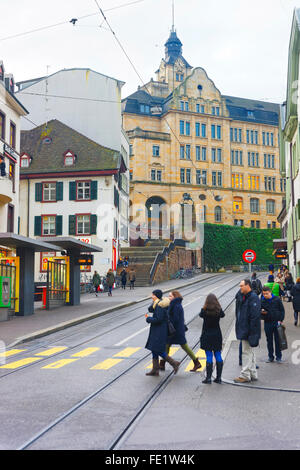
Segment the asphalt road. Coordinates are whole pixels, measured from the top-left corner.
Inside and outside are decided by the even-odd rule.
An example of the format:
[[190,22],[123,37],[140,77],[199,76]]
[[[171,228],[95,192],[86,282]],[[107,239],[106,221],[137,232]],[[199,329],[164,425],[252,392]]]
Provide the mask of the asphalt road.
[[[5,365],[0,366],[0,383],[2,395],[0,442],[0,449],[109,449],[140,407],[166,378],[170,376],[162,390],[149,404],[114,448],[125,449],[208,449],[253,448],[300,448],[298,419],[300,406],[300,394],[242,388],[227,384],[206,386],[201,383],[203,372],[192,374],[188,370],[190,360],[184,359],[177,375],[170,374],[170,367],[158,377],[146,377],[147,368],[151,362],[151,355],[144,349],[149,327],[144,317],[149,301],[118,311],[21,346],[8,357]],[[240,274],[224,274],[183,289],[185,318],[190,327],[187,336],[188,343],[198,351],[202,322],[198,315],[207,294],[213,292],[220,297],[222,306],[227,307],[233,299],[239,283],[244,276]],[[231,342],[234,311],[229,307],[221,324],[224,339],[230,347],[225,348],[226,360],[223,375],[232,379],[240,370],[237,361],[237,341]],[[180,349],[171,351],[177,360],[183,360],[186,354]],[[266,354],[261,347],[262,358]],[[199,351],[199,356],[203,358],[203,352]]]

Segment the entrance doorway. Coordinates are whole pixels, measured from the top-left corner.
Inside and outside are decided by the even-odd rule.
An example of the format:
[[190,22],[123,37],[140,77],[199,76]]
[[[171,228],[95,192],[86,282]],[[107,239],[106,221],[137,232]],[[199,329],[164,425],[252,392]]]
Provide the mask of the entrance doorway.
[[168,234],[169,228],[169,222],[168,218],[166,201],[158,196],[153,196],[148,199],[145,204],[146,208],[146,219],[148,223],[148,239],[158,239],[169,238]]

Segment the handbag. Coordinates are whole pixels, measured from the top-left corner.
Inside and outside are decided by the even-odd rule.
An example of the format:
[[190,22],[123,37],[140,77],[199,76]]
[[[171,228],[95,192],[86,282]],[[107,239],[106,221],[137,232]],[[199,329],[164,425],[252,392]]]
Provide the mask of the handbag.
[[176,332],[176,330],[173,324],[170,320],[169,315],[167,319],[168,331],[168,336],[174,336]]
[[188,328],[186,324],[184,324],[185,332],[188,331]]
[[279,324],[277,328],[278,328],[279,343],[280,351],[288,349],[288,346],[287,339],[285,331],[286,329],[284,325],[280,324]]

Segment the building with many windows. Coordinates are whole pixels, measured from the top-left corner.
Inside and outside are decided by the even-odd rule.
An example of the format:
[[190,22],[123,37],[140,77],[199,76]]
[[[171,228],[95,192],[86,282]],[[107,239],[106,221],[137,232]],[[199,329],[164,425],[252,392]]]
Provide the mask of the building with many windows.
[[4,64],[0,60],[0,232],[7,232],[18,233],[19,201],[19,175],[20,153],[20,122],[21,116],[25,116],[29,113],[16,97],[14,91],[15,85],[13,75],[5,73]]
[[[128,246],[128,208],[129,186],[127,164],[128,155],[125,149],[120,152],[100,145],[57,120],[53,120],[34,129],[21,132],[21,161],[20,204],[21,216],[20,234],[32,238],[38,237],[69,236],[75,237],[89,244],[100,246],[104,252],[95,255],[94,268],[102,275],[106,274],[109,268],[116,270],[120,245]],[[36,260],[37,281],[43,281],[46,268],[45,260],[54,257],[55,253],[42,253]],[[82,269],[83,273],[92,271],[90,266]]]
[[[280,174],[278,133],[279,117],[279,105],[262,101],[223,95],[201,67],[193,68],[182,55],[182,44],[173,28],[165,47],[165,54],[156,73],[156,77],[123,100],[123,125],[130,140],[130,199],[133,206],[140,208],[139,213],[144,212],[146,224],[153,216],[152,204],[171,207],[182,206],[183,199],[189,199],[195,205],[201,203],[204,220],[210,223],[226,224],[265,229],[279,227],[277,216],[281,210],[285,187],[285,177]],[[179,224],[178,215],[170,218],[170,225],[174,227]]]
[[295,278],[300,276],[300,173],[299,169],[300,161],[300,108],[299,85],[300,72],[299,69],[300,47],[300,9],[295,9],[293,19],[289,49],[289,57],[287,81],[287,95],[286,102],[282,105],[280,115],[281,119],[280,134],[280,165],[282,178],[286,178],[286,184],[285,203],[278,220],[281,222],[283,239],[286,239],[287,257],[287,262],[290,270]]

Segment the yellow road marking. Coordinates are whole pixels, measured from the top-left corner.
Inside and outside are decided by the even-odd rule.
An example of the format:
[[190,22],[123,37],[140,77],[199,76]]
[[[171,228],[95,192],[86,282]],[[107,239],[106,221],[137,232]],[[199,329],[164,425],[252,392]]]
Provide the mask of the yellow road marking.
[[16,369],[23,366],[28,364],[33,363],[40,360],[40,358],[36,358],[36,357],[33,358],[31,357],[24,359],[0,366],[0,368],[7,369]]
[[114,366],[123,360],[121,359],[113,359],[111,358],[97,364],[90,369],[93,370],[107,370]]
[[89,347],[91,348],[87,348],[72,355],[72,357],[86,357],[93,353],[94,352],[98,351],[101,348],[95,347]]
[[[199,372],[203,371],[206,366],[206,355],[204,350],[200,349],[199,349],[196,354],[195,354],[198,359],[199,357],[199,361],[201,364],[201,369],[198,369],[197,372]],[[185,370],[186,371],[190,371],[192,368],[193,370],[194,365],[193,361],[190,361],[188,365]]]
[[117,357],[124,358],[129,357],[136,352],[141,349],[140,347],[134,348],[132,347],[128,347],[113,356],[113,357]]
[[17,349],[12,349],[14,350],[7,351],[0,353],[0,357],[9,357],[20,353],[26,351],[26,349],[21,349],[23,350]]
[[42,367],[42,369],[58,369],[77,360],[78,359],[62,359],[58,361],[57,361],[46,366]]
[[56,353],[63,351],[67,349],[67,347],[55,347],[50,349],[49,349],[45,351],[40,352],[35,355],[39,356],[50,356]]
[[[171,347],[169,352],[169,356],[171,356],[171,357],[181,348],[177,347]],[[152,361],[147,365],[146,369],[152,369]],[[160,359],[162,359],[161,357]]]

